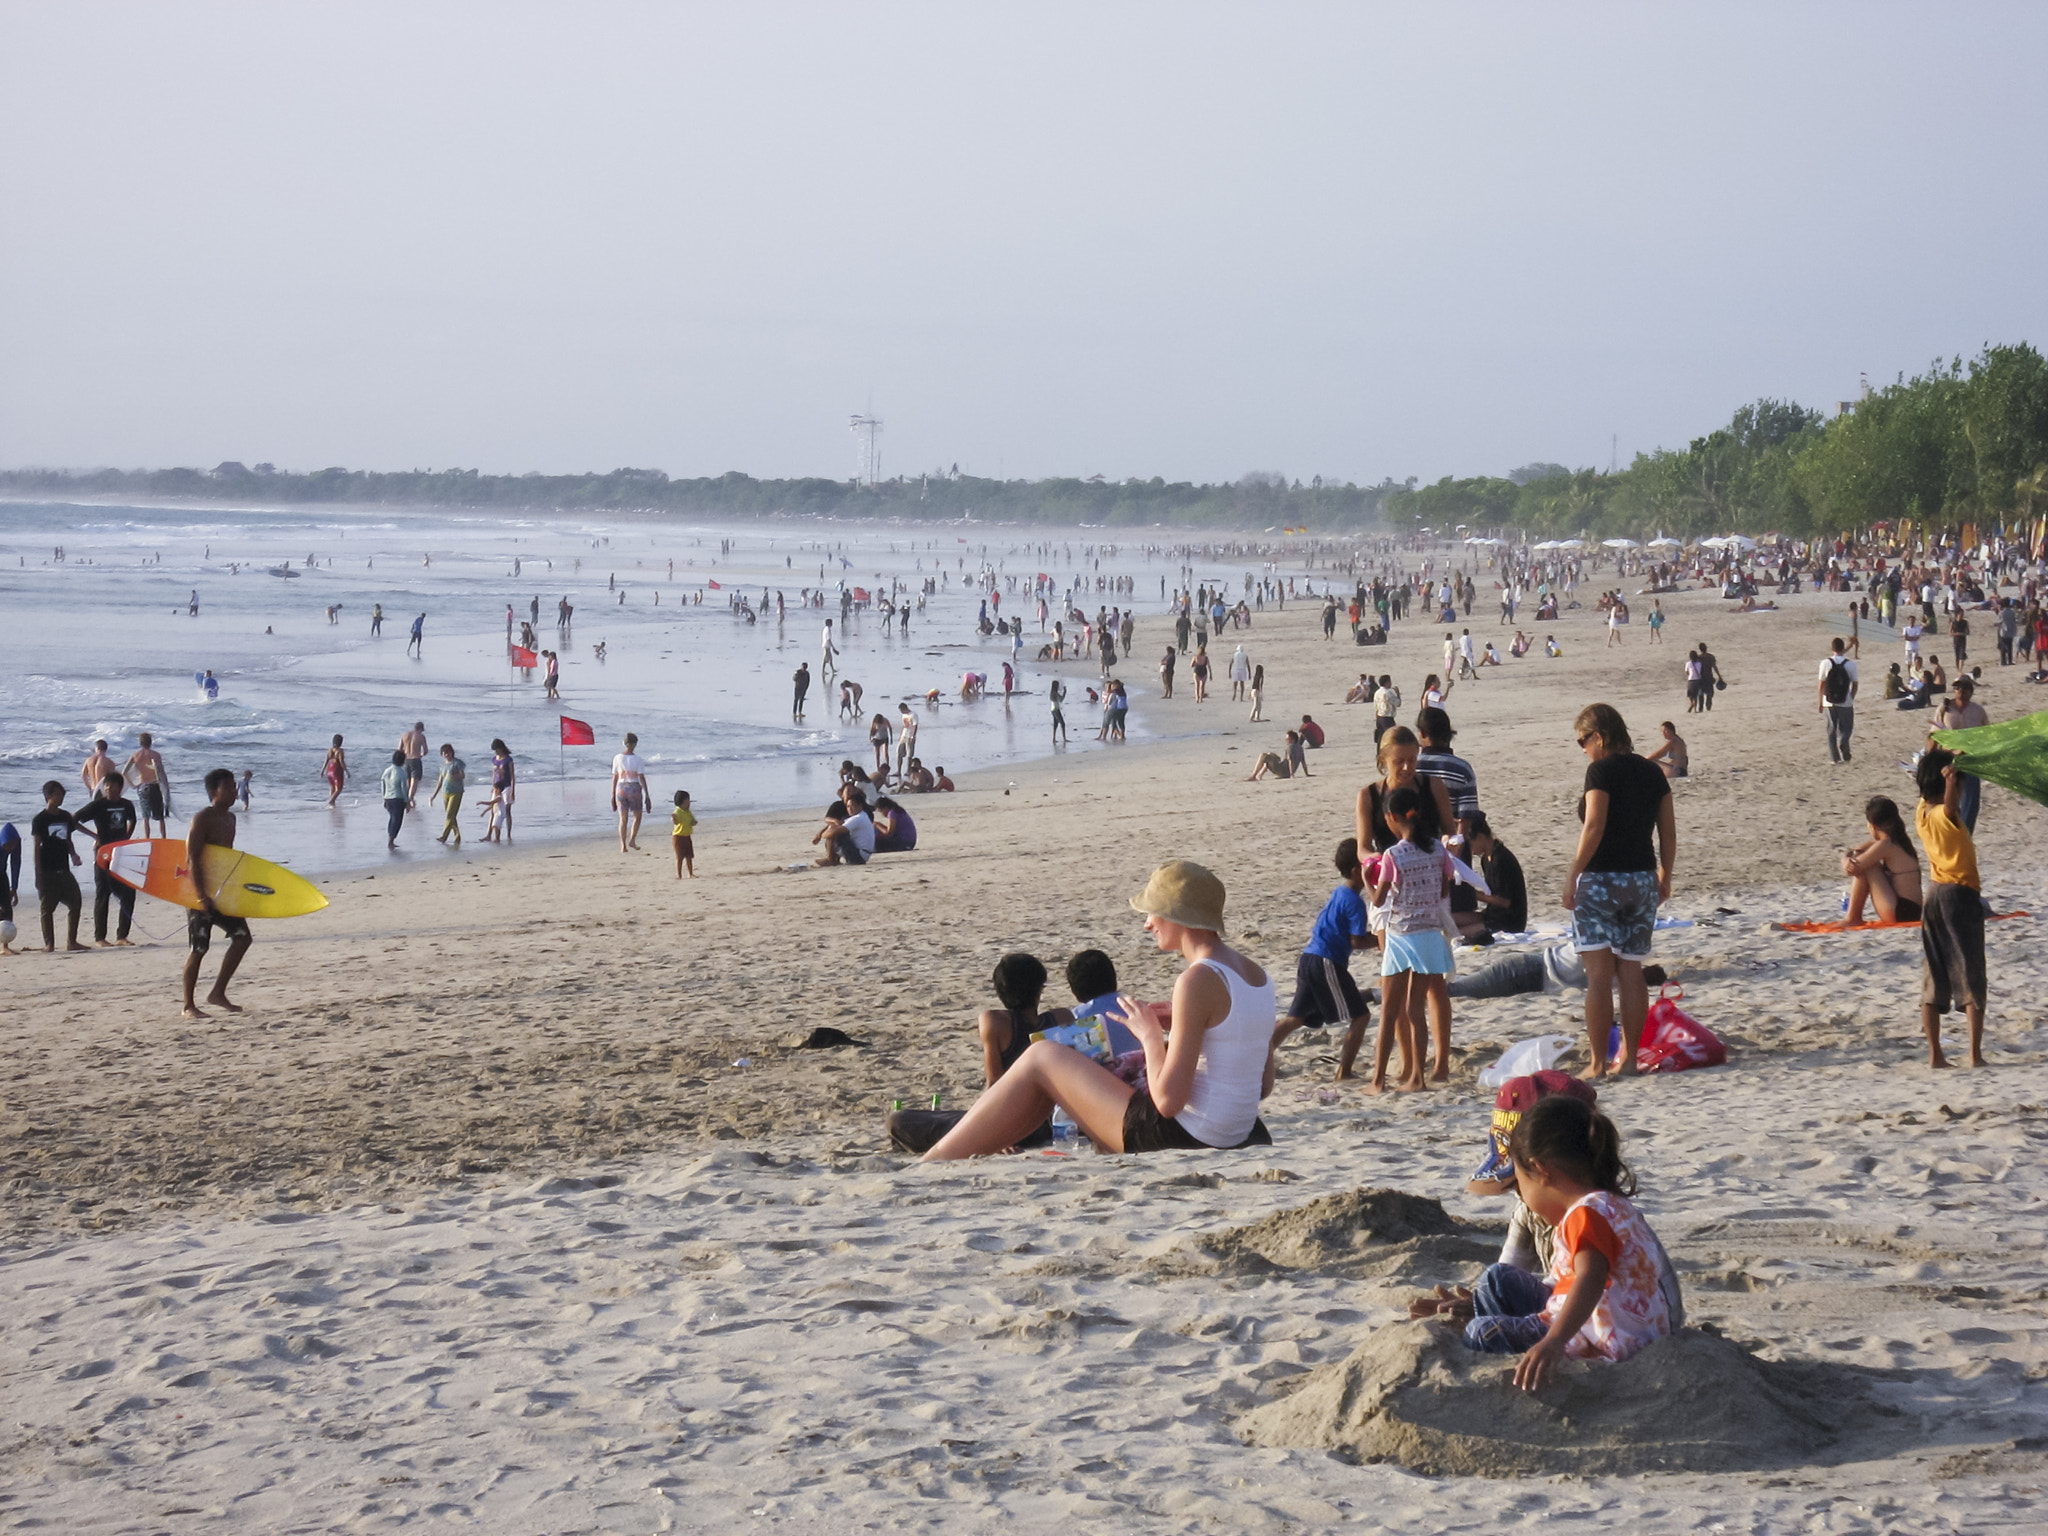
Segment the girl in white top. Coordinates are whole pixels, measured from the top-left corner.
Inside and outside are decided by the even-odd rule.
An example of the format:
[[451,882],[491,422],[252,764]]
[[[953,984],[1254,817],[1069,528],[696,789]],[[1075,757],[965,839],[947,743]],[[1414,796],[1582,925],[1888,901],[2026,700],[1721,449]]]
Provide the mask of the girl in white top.
[[959,1124],[924,1157],[926,1161],[949,1160],[1008,1150],[1046,1120],[1055,1107],[1064,1108],[1101,1151],[1118,1152],[1235,1147],[1259,1138],[1258,1104],[1270,1086],[1275,1010],[1274,985],[1265,970],[1223,942],[1224,884],[1201,865],[1179,861],[1160,867],[1131,906],[1146,915],[1146,926],[1161,950],[1178,951],[1190,963],[1176,983],[1170,1004],[1157,1005],[1122,996],[1120,1021],[1138,1038],[1146,1056],[1147,1088],[1135,1089],[1098,1062],[1067,1046],[1037,1041],[980,1097]]

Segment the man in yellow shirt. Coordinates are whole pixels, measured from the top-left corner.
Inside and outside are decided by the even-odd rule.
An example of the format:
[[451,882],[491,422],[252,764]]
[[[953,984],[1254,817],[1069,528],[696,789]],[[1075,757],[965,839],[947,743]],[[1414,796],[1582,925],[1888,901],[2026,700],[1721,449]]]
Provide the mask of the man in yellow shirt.
[[1964,775],[1955,767],[1959,754],[1931,747],[1922,757],[1915,774],[1921,799],[1916,808],[1916,825],[1929,859],[1930,878],[1922,913],[1923,959],[1922,1022],[1928,1043],[1930,1068],[1948,1068],[1940,1040],[1941,1018],[1954,1006],[1960,1006],[1968,1018],[1970,1067],[1983,1067],[1982,1042],[1986,997],[1985,927],[1975,843],[1960,814]]

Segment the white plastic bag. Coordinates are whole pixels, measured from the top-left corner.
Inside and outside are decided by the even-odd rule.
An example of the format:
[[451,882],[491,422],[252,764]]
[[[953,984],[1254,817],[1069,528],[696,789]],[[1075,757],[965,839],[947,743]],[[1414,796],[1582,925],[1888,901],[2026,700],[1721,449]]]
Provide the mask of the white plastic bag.
[[1513,1078],[1548,1070],[1576,1044],[1576,1037],[1565,1035],[1545,1035],[1519,1041],[1508,1049],[1496,1063],[1480,1072],[1478,1080],[1482,1087],[1497,1089]]

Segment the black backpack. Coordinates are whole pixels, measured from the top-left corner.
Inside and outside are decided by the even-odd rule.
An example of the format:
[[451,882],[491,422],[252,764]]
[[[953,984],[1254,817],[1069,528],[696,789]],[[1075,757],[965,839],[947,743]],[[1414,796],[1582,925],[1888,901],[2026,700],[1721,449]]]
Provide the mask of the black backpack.
[[1823,696],[1829,705],[1845,704],[1850,698],[1850,679],[1847,660],[1841,657],[1830,657],[1831,668],[1823,684]]

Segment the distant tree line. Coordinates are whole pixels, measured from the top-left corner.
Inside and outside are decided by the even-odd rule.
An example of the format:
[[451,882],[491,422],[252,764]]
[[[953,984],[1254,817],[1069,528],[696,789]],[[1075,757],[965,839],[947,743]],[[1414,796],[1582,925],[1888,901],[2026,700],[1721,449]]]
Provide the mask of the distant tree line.
[[303,474],[227,461],[211,469],[57,471],[34,469],[0,472],[0,491],[17,495],[191,498],[253,502],[485,507],[525,510],[634,511],[745,518],[780,516],[847,519],[978,520],[1135,528],[1152,525],[1225,528],[1300,527],[1330,533],[1377,525],[1382,504],[1395,482],[1369,487],[1316,481],[1306,485],[1277,474],[1253,473],[1227,484],[1103,479],[996,480],[943,470],[870,484],[819,478],[759,479],[737,472],[707,478],[673,479],[660,470],[626,468],[578,475],[490,475],[472,470],[381,472],[330,468]]
[[1907,518],[1918,525],[2008,521],[2048,512],[2048,363],[2031,345],[1991,346],[1966,364],[1958,358],[1869,394],[1832,419],[1793,403],[1764,399],[1738,409],[1728,425],[1692,441],[1687,448],[1638,454],[1627,469],[1612,474],[1535,464],[1504,478],[1453,479],[1396,490],[1387,497],[1385,515],[1392,528],[1513,527],[1540,535],[1631,535],[1660,530],[1678,536],[1738,531],[1826,536]]
[[1312,532],[1510,527],[1537,535],[1752,532],[1831,535],[1884,521],[1987,522],[2048,512],[2048,361],[2025,344],[1988,347],[1966,365],[1960,357],[1871,393],[1832,419],[1793,403],[1764,399],[1738,409],[1728,424],[1678,449],[1643,453],[1615,474],[1539,462],[1505,476],[1359,486],[1255,472],[1223,485],[1096,477],[1005,481],[961,474],[957,466],[871,484],[820,478],[758,479],[735,471],[716,477],[673,479],[660,470],[626,468],[575,475],[487,475],[475,470],[379,472],[330,468],[304,474],[232,462],[201,470],[0,471],[0,493],[555,510],[653,511],[716,518],[959,519],[1109,527],[1304,528]]

